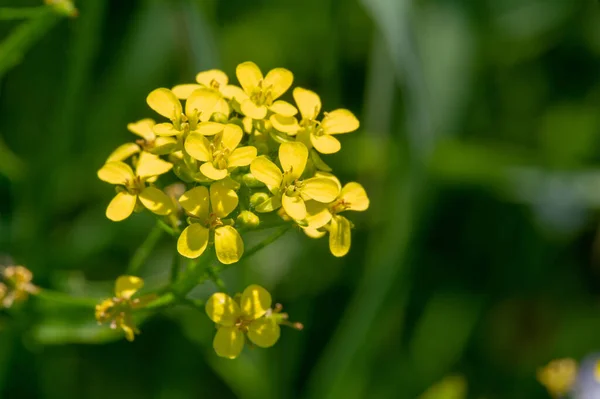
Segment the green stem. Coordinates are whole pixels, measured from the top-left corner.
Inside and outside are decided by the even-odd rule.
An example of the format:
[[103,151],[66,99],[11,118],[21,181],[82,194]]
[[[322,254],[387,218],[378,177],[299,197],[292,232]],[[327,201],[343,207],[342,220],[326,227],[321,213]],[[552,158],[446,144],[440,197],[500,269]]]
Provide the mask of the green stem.
[[142,244],[136,251],[131,259],[127,268],[127,274],[136,275],[145,262],[160,239],[163,233],[163,230],[158,223],[157,223],[150,232],[146,239]]
[[177,251],[175,251],[174,256],[172,262],[170,276],[170,284],[173,284],[178,278],[180,273],[181,265],[181,257]]
[[158,225],[163,231],[172,236],[175,237],[179,235],[179,232],[177,231],[162,220],[158,218],[158,215],[156,219],[157,223],[157,227]]
[[33,7],[11,8],[0,8],[0,20],[9,20],[26,19],[38,16],[45,11],[46,7],[44,6],[39,6],[37,7]]
[[94,308],[96,304],[100,303],[100,300],[92,298],[71,296],[65,293],[51,290],[47,289],[39,289],[39,291],[33,294],[35,296],[43,300],[59,303],[70,306]]

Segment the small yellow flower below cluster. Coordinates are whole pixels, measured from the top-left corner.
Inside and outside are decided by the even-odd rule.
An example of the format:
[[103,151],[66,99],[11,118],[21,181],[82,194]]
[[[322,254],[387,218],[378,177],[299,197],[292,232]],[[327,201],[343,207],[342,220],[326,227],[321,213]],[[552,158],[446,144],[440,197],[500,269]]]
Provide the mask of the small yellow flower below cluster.
[[15,303],[24,302],[28,298],[30,294],[35,294],[38,290],[38,288],[32,284],[33,275],[28,269],[22,266],[8,266],[2,270],[2,282],[0,282],[0,307],[5,308],[10,308]]
[[577,363],[574,359],[568,358],[552,360],[551,362],[537,371],[537,378],[540,383],[545,386],[551,396],[555,398],[561,397],[570,391],[576,379],[578,368]]

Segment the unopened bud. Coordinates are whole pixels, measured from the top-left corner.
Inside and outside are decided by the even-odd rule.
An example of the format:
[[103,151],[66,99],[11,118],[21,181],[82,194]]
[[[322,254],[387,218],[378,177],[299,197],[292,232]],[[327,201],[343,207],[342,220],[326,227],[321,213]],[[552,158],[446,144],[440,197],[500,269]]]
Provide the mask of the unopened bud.
[[251,206],[255,208],[261,204],[269,199],[269,195],[267,193],[259,192],[251,195],[250,200],[250,202]]
[[237,221],[241,226],[254,228],[258,226],[260,222],[260,221],[259,217],[255,214],[249,211],[241,211],[237,218]]
[[228,123],[228,116],[222,113],[213,113],[212,117],[214,121],[220,123],[224,123],[222,124]]
[[264,184],[257,179],[256,178],[252,173],[247,173],[242,176],[242,180],[246,186],[252,188],[256,188],[264,186]]

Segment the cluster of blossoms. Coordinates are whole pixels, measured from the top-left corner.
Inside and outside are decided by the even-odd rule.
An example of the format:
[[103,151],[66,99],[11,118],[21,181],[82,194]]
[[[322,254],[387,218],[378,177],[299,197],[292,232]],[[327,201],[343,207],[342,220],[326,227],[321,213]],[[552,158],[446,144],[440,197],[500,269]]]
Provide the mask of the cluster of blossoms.
[[3,269],[1,273],[0,292],[0,308],[10,308],[14,303],[23,302],[30,296],[28,295],[37,293],[38,289],[32,282],[33,275],[28,269],[22,266],[8,266]]

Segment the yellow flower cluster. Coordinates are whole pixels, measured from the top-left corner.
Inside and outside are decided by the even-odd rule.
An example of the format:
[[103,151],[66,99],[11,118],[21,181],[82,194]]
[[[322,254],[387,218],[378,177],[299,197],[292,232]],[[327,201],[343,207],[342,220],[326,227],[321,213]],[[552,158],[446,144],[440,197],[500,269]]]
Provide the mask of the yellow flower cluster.
[[[182,230],[176,246],[180,254],[189,258],[198,258],[209,247],[214,246],[218,260],[225,265],[236,262],[243,256],[244,244],[238,230],[241,224],[251,228],[261,223],[256,213],[267,213],[279,210],[279,215],[303,228],[308,236],[317,238],[329,233],[330,250],[336,256],[344,256],[350,248],[352,223],[339,213],[347,210],[364,211],[370,204],[364,188],[358,182],[342,185],[318,155],[336,153],[342,147],[336,135],[355,131],[359,126],[359,121],[349,110],[339,109],[321,114],[321,100],[315,92],[297,87],[291,92],[296,106],[280,98],[292,87],[293,74],[285,68],[275,68],[264,75],[253,62],[245,62],[237,66],[236,73],[240,86],[232,85],[224,72],[217,70],[201,72],[196,76],[196,83],[156,89],[147,96],[147,103],[163,120],[144,119],[128,125],[128,129],[140,139],[118,147],[109,157],[98,173],[100,179],[116,186],[117,193],[107,208],[106,216],[113,221],[122,221],[134,212],[146,209],[171,223],[176,231]],[[175,199],[166,194],[157,183],[158,178],[171,170],[186,186],[186,191]]]
[[13,304],[27,300],[30,294],[35,294],[39,289],[31,283],[33,275],[28,269],[22,266],[9,266],[4,268],[1,275],[2,279],[0,283],[0,308],[10,308]]

